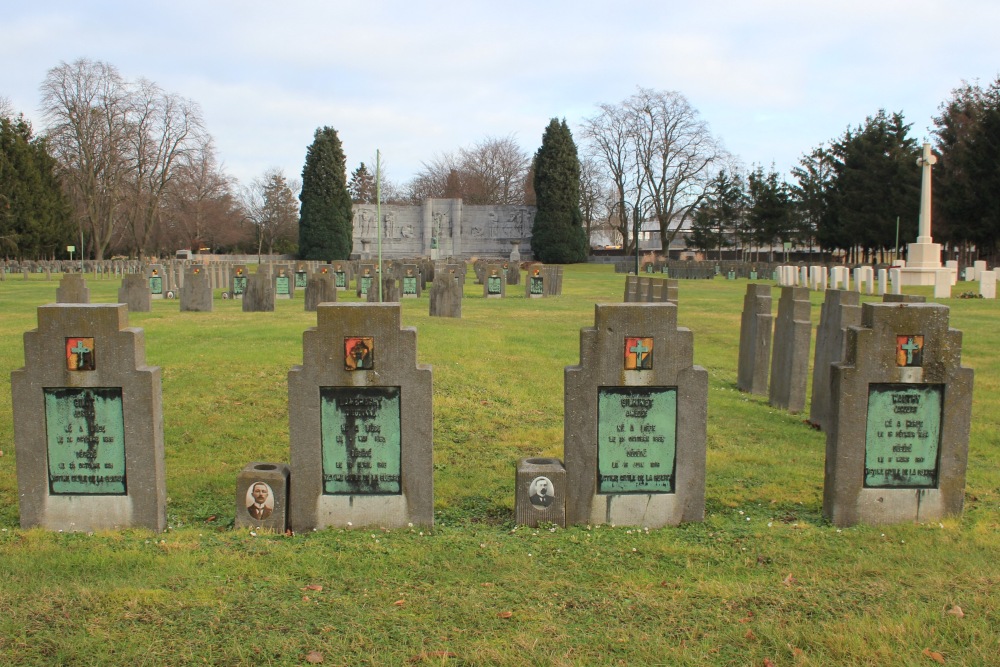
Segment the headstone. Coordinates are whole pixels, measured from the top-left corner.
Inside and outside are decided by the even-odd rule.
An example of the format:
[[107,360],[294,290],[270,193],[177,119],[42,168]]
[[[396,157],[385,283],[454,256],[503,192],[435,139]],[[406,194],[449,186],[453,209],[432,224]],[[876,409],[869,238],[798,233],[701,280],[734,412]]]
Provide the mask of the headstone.
[[291,299],[294,292],[294,284],[288,271],[284,268],[279,268],[274,276],[274,291],[275,299]]
[[319,303],[333,302],[337,302],[337,289],[334,284],[334,277],[332,273],[319,271],[309,275],[305,289],[305,310],[311,312],[316,311]]
[[242,299],[242,312],[273,312],[275,308],[275,296],[273,283],[267,271],[248,276]]
[[837,526],[935,521],[962,512],[972,404],[973,370],[961,366],[961,332],[949,328],[949,308],[938,304],[894,304],[864,303],[861,326],[849,329],[845,360],[833,366],[831,385],[831,423],[827,438],[823,512]]
[[669,304],[596,304],[594,327],[581,330],[580,365],[565,368],[564,451],[568,482],[567,523],[605,523],[659,527],[703,519],[704,507],[708,373],[693,363],[693,335],[688,329],[677,327],[677,307]]
[[463,290],[458,278],[449,271],[437,271],[429,292],[430,298],[429,316],[461,318]]
[[773,334],[773,349],[771,357],[769,400],[771,406],[785,409],[793,413],[801,412],[805,406],[811,337],[811,307],[808,287],[783,287],[778,307],[778,312]]
[[984,299],[995,299],[996,297],[997,274],[993,271],[982,270],[979,273],[980,286],[979,293]]
[[288,376],[292,482],[290,507],[292,528],[297,531],[326,527],[373,526],[392,528],[433,523],[432,383],[430,366],[416,364],[416,330],[401,327],[399,304],[321,304],[317,311],[318,325],[303,334],[303,364],[292,369]]
[[180,294],[180,312],[213,312],[213,293],[208,273],[202,266],[195,265],[187,268]]
[[419,271],[415,265],[405,265],[403,269],[403,275],[401,279],[401,295],[403,299],[414,298],[419,298],[421,293],[421,286],[420,282]]
[[334,282],[335,286],[338,291],[346,291],[350,282],[350,277],[346,265],[339,263],[335,263],[333,268],[334,276]]
[[38,328],[24,334],[25,366],[11,373],[14,431],[21,526],[70,531],[89,531],[134,527],[160,531],[166,527],[166,494],[160,368],[146,366],[143,330],[128,327],[126,304],[68,305],[49,304],[38,308]]
[[148,279],[143,276],[134,274],[130,274],[123,277],[122,284],[118,291],[118,301],[127,305],[129,312],[151,312],[151,295]]
[[233,269],[230,291],[232,297],[242,299],[247,287],[249,273],[246,266],[242,265],[236,265]]
[[952,281],[949,269],[939,269],[934,272],[934,298],[942,299],[951,297],[951,293]]
[[830,400],[830,372],[831,364],[843,360],[846,342],[846,332],[849,327],[859,326],[861,319],[860,296],[857,292],[831,289],[826,291],[817,330],[814,357],[810,413],[809,422],[826,432],[829,424]]
[[526,298],[540,298],[545,297],[547,293],[546,289],[545,280],[541,265],[534,265],[529,269],[529,273],[525,282],[526,294]]
[[898,268],[893,268],[889,270],[890,290],[891,294],[896,295],[901,294],[901,270]]
[[56,291],[56,302],[68,304],[87,304],[90,302],[89,291],[83,274],[64,274]]
[[883,303],[926,303],[926,297],[922,295],[908,294],[887,294],[883,296]]
[[162,265],[151,265],[147,277],[149,283],[149,287],[152,299],[163,299],[167,288],[165,281],[165,272]]
[[484,282],[483,287],[484,298],[491,299],[497,299],[505,297],[506,287],[506,272],[498,268],[490,268],[487,272]]
[[249,527],[266,529],[280,534],[285,532],[288,526],[288,486],[290,471],[288,465],[277,463],[255,462],[247,465],[238,475],[236,489],[235,527]]
[[737,384],[737,388],[741,391],[759,395],[768,395],[768,375],[770,368],[770,361],[773,318],[771,311],[771,286],[764,284],[748,284],[744,302],[741,324]]
[[515,516],[517,525],[536,527],[542,522],[549,523],[562,527],[566,526],[565,512],[567,487],[566,482],[566,471],[560,460],[552,458],[526,458],[520,460],[517,467],[515,486]]

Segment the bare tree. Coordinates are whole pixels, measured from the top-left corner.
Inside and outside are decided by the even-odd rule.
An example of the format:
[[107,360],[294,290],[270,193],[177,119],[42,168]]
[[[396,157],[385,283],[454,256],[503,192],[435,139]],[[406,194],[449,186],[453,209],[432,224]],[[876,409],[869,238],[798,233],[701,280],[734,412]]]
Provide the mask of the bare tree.
[[128,86],[114,67],[104,62],[81,59],[71,64],[63,63],[49,71],[41,87],[43,115],[49,127],[48,141],[61,167],[62,176],[77,215],[81,233],[87,232],[93,257],[102,260],[121,220],[120,211],[124,194],[124,186],[134,165],[128,160],[130,127]]
[[607,209],[607,224],[622,240],[626,253],[634,252],[634,240],[631,232],[630,214],[638,204],[641,171],[635,154],[630,115],[622,105],[601,104],[599,114],[584,121],[583,132],[589,155],[602,166],[612,184],[614,195]]
[[239,203],[233,193],[234,185],[233,179],[224,173],[218,164],[211,139],[205,136],[197,149],[184,153],[174,168],[175,173],[164,195],[162,211],[162,233],[155,236],[175,247],[185,247],[197,251],[204,245],[214,249],[236,245],[247,236],[246,230],[241,227],[242,215]]
[[0,117],[12,118],[14,115],[14,108],[12,103],[8,97],[0,95]]
[[475,205],[519,205],[525,202],[525,182],[531,160],[530,155],[519,146],[512,135],[503,138],[488,137],[470,148],[460,149],[457,154],[448,153],[435,157],[430,163],[423,163],[423,168],[411,182],[408,189],[411,200],[418,200],[430,197],[462,198],[465,203]]
[[598,225],[598,221],[603,220],[607,211],[605,196],[608,184],[600,164],[597,159],[592,156],[585,156],[580,162],[580,206],[584,227],[589,244],[592,244],[592,235]]
[[297,226],[299,213],[298,200],[294,191],[299,187],[297,183],[289,183],[280,169],[271,167],[260,177],[256,178],[241,191],[241,198],[245,219],[254,226],[257,236],[258,256],[266,246],[267,254],[272,254],[276,249],[290,248],[298,234]]
[[659,224],[661,251],[666,253],[671,242],[694,211],[705,199],[714,170],[727,156],[710,133],[708,127],[683,95],[676,92],[641,89],[625,103],[632,122],[637,160],[642,169],[644,190],[650,193],[653,212]]
[[159,222],[162,200],[175,174],[175,165],[197,149],[203,128],[200,112],[196,104],[175,95],[165,93],[154,83],[141,78],[134,88],[131,98],[129,145],[134,167],[130,175],[125,212],[125,224],[132,252],[141,257],[146,250]]

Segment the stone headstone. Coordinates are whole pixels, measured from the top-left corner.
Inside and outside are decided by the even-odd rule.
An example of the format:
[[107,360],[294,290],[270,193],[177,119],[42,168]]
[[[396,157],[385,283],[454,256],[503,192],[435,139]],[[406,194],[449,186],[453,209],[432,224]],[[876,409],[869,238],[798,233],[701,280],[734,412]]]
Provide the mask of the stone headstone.
[[149,281],[145,276],[133,274],[123,276],[122,284],[118,291],[118,301],[127,305],[129,312],[151,312],[151,294],[149,286]]
[[233,298],[242,299],[247,287],[249,272],[245,265],[235,265],[232,270],[230,286],[230,294]]
[[659,527],[703,519],[704,509],[708,375],[704,369],[693,365],[693,333],[677,326],[677,307],[672,304],[599,304],[595,306],[595,327],[581,330],[580,365],[565,368],[564,452],[568,483],[566,516],[568,524],[605,523]]
[[769,404],[774,407],[782,408],[794,413],[801,412],[805,406],[811,337],[811,307],[808,287],[783,287],[779,301],[777,318],[774,326],[769,389]]
[[764,396],[768,393],[768,375],[770,368],[771,343],[773,324],[773,317],[771,311],[771,289],[769,285],[761,284],[748,284],[742,313],[740,339],[737,384],[738,390]]
[[56,291],[56,302],[70,304],[86,304],[90,302],[89,291],[83,274],[64,274]]
[[950,271],[946,269],[933,270],[934,280],[934,298],[951,298],[951,289],[953,284]]
[[518,463],[515,484],[515,517],[517,525],[536,527],[542,522],[554,524],[563,528],[566,524],[565,515],[567,486],[566,481],[566,470],[559,459],[535,457],[522,459]]
[[166,527],[166,494],[160,368],[145,365],[143,330],[128,327],[126,304],[52,305],[38,307],[38,328],[24,334],[25,366],[11,374],[18,489],[22,528],[41,527],[52,530],[87,531],[134,527],[160,531]]
[[883,303],[926,303],[926,297],[922,295],[908,294],[885,294],[883,297]]
[[525,294],[526,298],[542,298],[548,295],[545,282],[548,275],[543,272],[541,265],[532,265],[529,269],[525,282]]
[[242,312],[273,312],[275,308],[275,298],[273,281],[266,271],[248,277],[242,299]]
[[261,528],[283,534],[288,526],[288,487],[290,472],[288,465],[278,463],[254,462],[247,465],[238,475],[236,489],[235,527],[246,527]]
[[180,293],[180,312],[213,312],[213,293],[208,272],[201,266],[190,266],[186,271]]
[[496,299],[503,298],[506,294],[506,272],[499,268],[492,267],[486,271],[483,282],[483,292],[484,298],[491,299]]
[[274,285],[274,294],[276,299],[291,299],[294,293],[294,287],[293,277],[287,269],[283,268],[278,268],[273,277]]
[[996,272],[984,270],[979,271],[979,278],[980,282],[979,293],[985,299],[996,299],[996,292],[997,276]]
[[288,374],[292,482],[290,507],[292,528],[297,531],[330,526],[344,527],[369,525],[390,528],[433,523],[432,404],[431,367],[416,364],[416,330],[401,327],[399,304],[321,304],[317,311],[318,325],[303,334],[303,365],[294,367]]
[[436,271],[434,280],[429,291],[430,300],[429,316],[461,318],[461,313],[463,293],[463,289],[457,276],[449,271]]
[[858,292],[831,289],[826,291],[817,330],[812,379],[812,395],[809,422],[824,431],[828,429],[830,405],[830,364],[841,361],[844,357],[847,328],[860,325],[861,319],[860,296]]
[[849,329],[844,361],[833,365],[831,383],[831,423],[827,436],[823,512],[837,526],[938,520],[962,512],[972,403],[973,370],[961,367],[961,332],[949,328],[949,308],[938,304],[896,304],[864,303],[861,326]]
[[403,274],[400,279],[401,291],[401,296],[403,299],[414,298],[419,298],[421,294],[422,288],[418,266],[410,264],[403,267]]
[[311,312],[315,312],[320,303],[337,302],[337,289],[334,283],[334,276],[332,273],[319,271],[314,273],[309,276],[305,289],[305,310]]

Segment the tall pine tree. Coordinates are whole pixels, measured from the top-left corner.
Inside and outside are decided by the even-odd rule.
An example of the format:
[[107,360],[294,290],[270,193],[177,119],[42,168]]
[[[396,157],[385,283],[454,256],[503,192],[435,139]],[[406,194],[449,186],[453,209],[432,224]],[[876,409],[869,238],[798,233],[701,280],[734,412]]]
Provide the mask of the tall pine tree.
[[316,130],[313,143],[308,148],[302,176],[302,188],[300,196],[299,254],[301,259],[316,260],[349,259],[353,244],[352,201],[347,187],[346,172],[346,160],[336,130],[328,126]]
[[532,251],[535,257],[543,262],[560,264],[586,261],[588,240],[582,226],[582,215],[579,207],[580,195],[580,164],[575,143],[566,121],[552,118],[543,135],[542,143],[535,156],[534,163],[534,186],[537,210],[532,232]]

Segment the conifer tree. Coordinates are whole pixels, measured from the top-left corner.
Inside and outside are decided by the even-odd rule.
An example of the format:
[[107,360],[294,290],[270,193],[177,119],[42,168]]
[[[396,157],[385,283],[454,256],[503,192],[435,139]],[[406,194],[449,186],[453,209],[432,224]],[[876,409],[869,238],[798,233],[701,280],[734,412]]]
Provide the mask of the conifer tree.
[[346,160],[336,130],[328,126],[316,130],[313,143],[308,148],[302,175],[302,188],[300,196],[299,255],[304,260],[320,260],[349,259],[353,244],[353,217],[351,197],[347,188],[346,171]]
[[532,251],[536,259],[546,263],[572,263],[585,261],[587,254],[587,238],[582,226],[582,215],[579,207],[580,195],[580,164],[575,143],[566,121],[553,118],[544,132],[541,145],[534,158],[534,186],[537,210],[532,232]]

